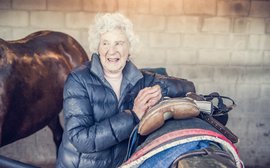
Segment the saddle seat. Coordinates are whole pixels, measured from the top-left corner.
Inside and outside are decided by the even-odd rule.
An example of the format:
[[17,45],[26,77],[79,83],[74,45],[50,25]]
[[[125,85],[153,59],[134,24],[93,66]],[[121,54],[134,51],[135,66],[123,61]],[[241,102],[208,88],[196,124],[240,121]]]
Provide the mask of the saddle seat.
[[139,124],[138,133],[141,135],[147,135],[161,127],[167,119],[171,118],[176,119],[184,119],[198,116],[200,113],[200,111],[193,99],[186,97],[182,98],[166,98],[158,103],[158,104],[149,109],[142,118]]

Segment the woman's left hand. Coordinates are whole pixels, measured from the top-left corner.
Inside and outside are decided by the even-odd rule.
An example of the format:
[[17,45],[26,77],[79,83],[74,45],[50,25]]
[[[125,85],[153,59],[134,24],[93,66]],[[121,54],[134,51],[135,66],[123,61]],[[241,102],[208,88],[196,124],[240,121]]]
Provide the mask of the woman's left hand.
[[161,91],[161,89],[159,85],[156,85],[152,87],[148,87],[141,90],[135,99],[134,104],[133,110],[137,115],[139,119],[147,112],[147,110],[153,106],[159,101],[162,96]]
[[156,85],[152,87],[155,87],[157,89],[156,94],[156,96],[149,99],[147,105],[148,103],[148,109],[147,110],[152,107],[156,104],[158,103],[162,96],[161,91],[161,89],[159,85]]

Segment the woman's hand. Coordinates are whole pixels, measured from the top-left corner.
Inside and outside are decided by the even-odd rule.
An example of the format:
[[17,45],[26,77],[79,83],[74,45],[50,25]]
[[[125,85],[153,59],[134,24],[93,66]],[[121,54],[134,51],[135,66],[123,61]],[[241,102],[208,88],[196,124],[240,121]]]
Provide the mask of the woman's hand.
[[139,119],[141,119],[143,115],[144,115],[146,111],[154,105],[160,100],[162,96],[161,91],[161,89],[159,85],[156,85],[152,87],[147,87],[141,90],[140,91],[136,98],[135,97],[134,103],[133,110],[136,114]]

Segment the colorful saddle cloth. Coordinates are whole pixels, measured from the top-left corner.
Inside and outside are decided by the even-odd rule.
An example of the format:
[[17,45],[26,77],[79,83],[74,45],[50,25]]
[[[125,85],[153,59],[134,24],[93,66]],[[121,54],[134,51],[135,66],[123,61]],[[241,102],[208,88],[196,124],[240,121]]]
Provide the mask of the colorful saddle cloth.
[[176,159],[177,157],[195,150],[205,149],[209,147],[209,144],[215,144],[220,151],[225,151],[222,153],[227,153],[228,157],[230,157],[233,163],[234,167],[242,167],[242,163],[238,155],[238,151],[231,141],[224,136],[217,130],[209,124],[202,120],[198,118],[188,118],[190,119],[176,120],[168,120],[162,127],[151,134],[145,139],[143,143],[138,146],[140,139],[144,138],[138,134],[138,128],[135,129],[130,139],[130,143],[128,152],[126,162],[121,165],[122,168],[129,167],[144,167],[148,168],[149,167],[153,168],[158,167],[170,167]]

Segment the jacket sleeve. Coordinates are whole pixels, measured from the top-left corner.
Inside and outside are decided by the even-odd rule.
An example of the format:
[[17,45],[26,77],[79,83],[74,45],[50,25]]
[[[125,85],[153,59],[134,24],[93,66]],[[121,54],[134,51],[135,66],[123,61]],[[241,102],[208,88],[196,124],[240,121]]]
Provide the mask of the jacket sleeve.
[[76,76],[73,74],[69,75],[64,88],[64,104],[65,130],[67,133],[69,139],[79,152],[87,153],[92,152],[101,151],[110,147],[128,138],[133,129],[135,125],[135,119],[131,112],[121,112],[111,117],[100,122],[94,122],[93,109],[87,91],[84,85],[78,80]]
[[152,85],[158,84],[161,86],[162,92],[162,96],[165,97],[165,96],[170,97],[183,97],[189,92],[196,92],[195,88],[194,83],[185,79],[169,76],[162,75],[150,72],[145,71],[143,72],[145,75],[145,85],[150,86],[154,86]]

